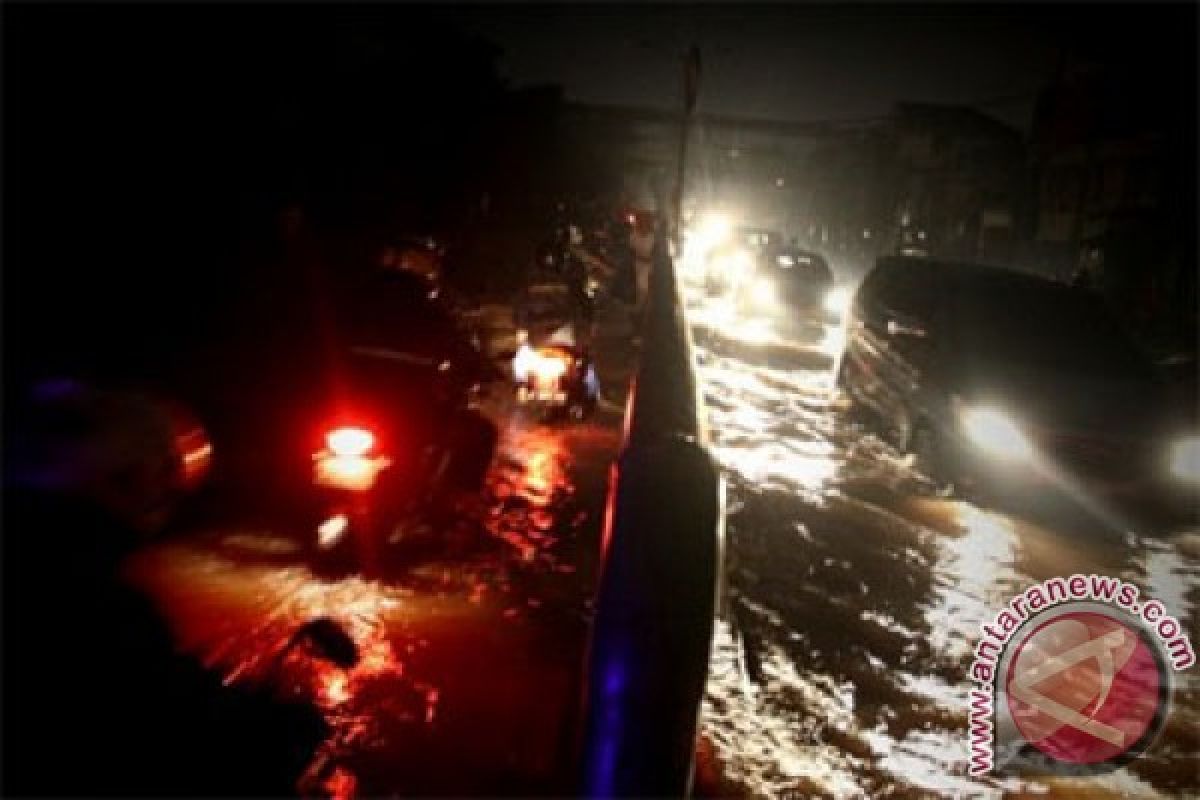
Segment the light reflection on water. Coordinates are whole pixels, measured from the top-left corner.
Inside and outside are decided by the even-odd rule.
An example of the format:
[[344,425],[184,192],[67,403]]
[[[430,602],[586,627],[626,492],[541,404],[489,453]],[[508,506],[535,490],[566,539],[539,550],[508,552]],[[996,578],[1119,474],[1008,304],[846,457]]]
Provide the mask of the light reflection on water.
[[[760,687],[747,680],[740,645],[727,624],[718,623],[711,660],[711,674],[703,708],[702,733],[713,746],[722,765],[725,780],[738,790],[762,796],[800,796],[818,794],[839,797],[859,797],[853,762],[849,755],[823,741],[827,724],[844,730],[852,726],[852,695],[829,686],[815,684],[797,672],[787,655],[779,652],[770,653],[763,668],[770,681]],[[771,701],[773,693],[797,692],[819,712],[806,720],[773,712]]]
[[1147,595],[1162,602],[1166,608],[1182,622],[1185,630],[1197,631],[1197,607],[1200,602],[1200,593],[1195,589],[1200,583],[1200,562],[1185,558],[1180,548],[1190,546],[1200,549],[1200,530],[1181,535],[1176,543],[1144,538],[1141,543],[1143,549],[1139,562]]
[[1162,796],[1157,787],[1187,787],[1189,758],[1195,763],[1200,692],[1176,693],[1175,728],[1149,757],[1100,779],[974,780],[966,775],[966,672],[981,625],[1027,585],[1054,575],[1093,571],[1129,577],[1171,606],[1194,632],[1200,592],[1200,531],[1169,540],[1092,538],[1085,532],[1035,523],[966,502],[915,497],[922,480],[892,448],[873,436],[840,427],[830,407],[831,366],[844,342],[840,328],[829,329],[818,347],[832,358],[778,364],[780,348],[756,340],[749,348],[726,312],[694,298],[689,310],[698,352],[699,373],[710,416],[713,451],[729,482],[728,550],[731,615],[718,623],[703,719],[703,734],[724,778],[714,792],[760,797],[989,796]]
[[960,536],[938,537],[940,558],[935,567],[937,575],[934,602],[924,610],[933,647],[954,659],[968,659],[979,634],[979,627],[1003,606],[1021,583],[1012,566],[1015,552],[1014,529],[1010,519],[980,509],[968,503],[954,503],[951,509]]
[[[580,574],[581,555],[589,545],[579,531],[598,525],[585,510],[599,507],[605,475],[588,476],[588,499],[576,498],[581,476],[576,459],[607,465],[617,443],[616,433],[600,426],[548,427],[526,419],[509,419],[488,481],[485,502],[459,531],[446,531],[446,550],[399,561],[384,580],[366,580],[353,575],[331,579],[316,577],[305,562],[304,551],[281,530],[200,532],[144,550],[129,564],[129,577],[160,604],[181,650],[194,654],[230,682],[257,682],[312,700],[333,728],[299,785],[306,794],[340,797],[413,792],[481,793],[486,776],[503,775],[517,786],[542,786],[557,767],[560,728],[575,699],[571,675],[580,662],[590,577]],[[303,624],[319,616],[334,619],[357,644],[361,660],[345,670],[301,651],[277,660],[283,646]],[[534,615],[548,608],[560,615],[545,627]]]

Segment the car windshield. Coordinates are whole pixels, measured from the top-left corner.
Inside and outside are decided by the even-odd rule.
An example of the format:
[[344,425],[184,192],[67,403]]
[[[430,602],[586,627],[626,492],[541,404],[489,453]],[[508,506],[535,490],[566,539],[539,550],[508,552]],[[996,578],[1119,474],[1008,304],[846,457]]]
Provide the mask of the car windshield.
[[831,272],[825,260],[815,253],[797,250],[783,250],[776,257],[774,263],[779,272],[785,275],[805,278],[820,277],[831,277]]
[[1131,379],[1145,378],[1149,371],[1148,363],[1138,348],[1116,320],[1096,297],[1089,293],[1049,282],[1007,277],[996,279],[952,282],[952,306],[958,332],[972,358],[994,363],[1035,368],[1051,367],[1060,371],[1092,376]]

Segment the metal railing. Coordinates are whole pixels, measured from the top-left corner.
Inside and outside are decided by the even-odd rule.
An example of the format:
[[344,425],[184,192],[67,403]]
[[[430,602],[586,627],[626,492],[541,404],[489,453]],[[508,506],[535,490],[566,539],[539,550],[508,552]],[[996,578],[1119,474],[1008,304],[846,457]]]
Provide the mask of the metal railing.
[[645,315],[641,325],[642,345],[627,407],[623,448],[611,475],[602,544],[601,572],[587,661],[582,724],[581,793],[589,797],[684,796],[691,792],[699,712],[705,687],[718,596],[723,532],[723,490],[720,475],[707,449],[703,404],[696,381],[692,348],[673,262],[661,236],[653,260]]

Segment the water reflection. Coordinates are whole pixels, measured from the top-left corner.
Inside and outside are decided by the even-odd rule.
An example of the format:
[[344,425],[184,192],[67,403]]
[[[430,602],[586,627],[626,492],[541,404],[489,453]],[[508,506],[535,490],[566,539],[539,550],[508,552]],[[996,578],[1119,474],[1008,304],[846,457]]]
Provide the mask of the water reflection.
[[721,767],[712,792],[765,797],[964,796],[1020,795],[1138,796],[1194,789],[1200,700],[1194,678],[1180,680],[1170,723],[1151,754],[1107,777],[1081,780],[975,781],[966,775],[966,671],[981,624],[1025,586],[1054,575],[1094,572],[1132,579],[1176,608],[1192,631],[1200,595],[1200,531],[1164,539],[1098,531],[1093,503],[1088,521],[1053,514],[1016,516],[974,504],[922,496],[926,481],[895,448],[843,420],[830,399],[831,367],[843,342],[840,330],[830,329],[820,344],[828,358],[780,360],[783,346],[775,341],[746,348],[735,323],[694,296],[689,307],[716,457],[726,472],[730,492],[728,522],[729,616],[718,625],[703,720],[704,748]]
[[1200,604],[1200,562],[1193,558],[1189,559],[1183,554],[1189,549],[1200,549],[1200,531],[1184,533],[1171,542],[1148,538],[1141,542],[1142,551],[1138,559],[1143,582],[1148,596],[1160,600],[1183,624],[1185,630],[1197,631],[1197,610]]
[[960,534],[939,538],[939,557],[933,568],[937,576],[934,602],[925,609],[931,645],[951,659],[968,660],[978,636],[979,627],[1024,586],[1024,580],[1012,570],[1015,548],[1013,523],[1009,519],[961,502],[945,505]]
[[[826,726],[844,731],[852,726],[852,697],[834,687],[814,685],[795,671],[790,658],[779,652],[768,653],[763,669],[770,682],[761,686],[748,680],[741,643],[729,626],[720,622],[717,627],[711,661],[711,674],[703,708],[703,733],[723,767],[724,791],[764,796],[820,796],[851,797],[858,795],[853,759],[849,753],[825,742]],[[772,701],[773,694],[794,692],[822,712],[806,718],[777,712]]]
[[[396,564],[393,572],[374,581],[351,576],[329,581],[315,577],[304,562],[305,549],[280,530],[208,530],[185,535],[140,553],[129,565],[129,578],[155,598],[169,620],[180,649],[195,655],[231,683],[256,683],[312,701],[333,729],[298,785],[304,794],[333,796],[530,791],[555,784],[562,762],[563,726],[574,706],[575,669],[580,665],[607,466],[618,443],[616,432],[594,426],[551,428],[525,418],[508,416],[482,505],[445,537],[444,547]],[[326,616],[346,631],[359,652],[358,662],[345,669],[300,647],[280,655],[301,625]]]

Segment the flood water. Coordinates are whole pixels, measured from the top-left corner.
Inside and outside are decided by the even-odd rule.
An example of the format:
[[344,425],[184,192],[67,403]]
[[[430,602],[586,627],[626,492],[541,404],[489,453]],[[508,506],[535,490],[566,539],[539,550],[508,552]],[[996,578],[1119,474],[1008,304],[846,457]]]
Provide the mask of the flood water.
[[1174,705],[1166,730],[1147,754],[1107,777],[1035,781],[976,781],[967,774],[967,673],[979,626],[1028,585],[1054,576],[1093,572],[1128,579],[1165,603],[1195,640],[1200,599],[1200,529],[1114,530],[1076,519],[1024,519],[1021,515],[930,496],[902,455],[837,412],[831,391],[832,367],[843,343],[839,325],[812,320],[807,329],[785,335],[761,320],[745,320],[721,301],[689,289],[687,296],[716,456],[728,480],[727,545],[730,591],[727,615],[719,624],[703,719],[704,749],[716,761],[714,793],[761,797],[891,797],[1023,795],[1075,797],[1193,795],[1200,786],[1200,684],[1195,669],[1176,675]]

